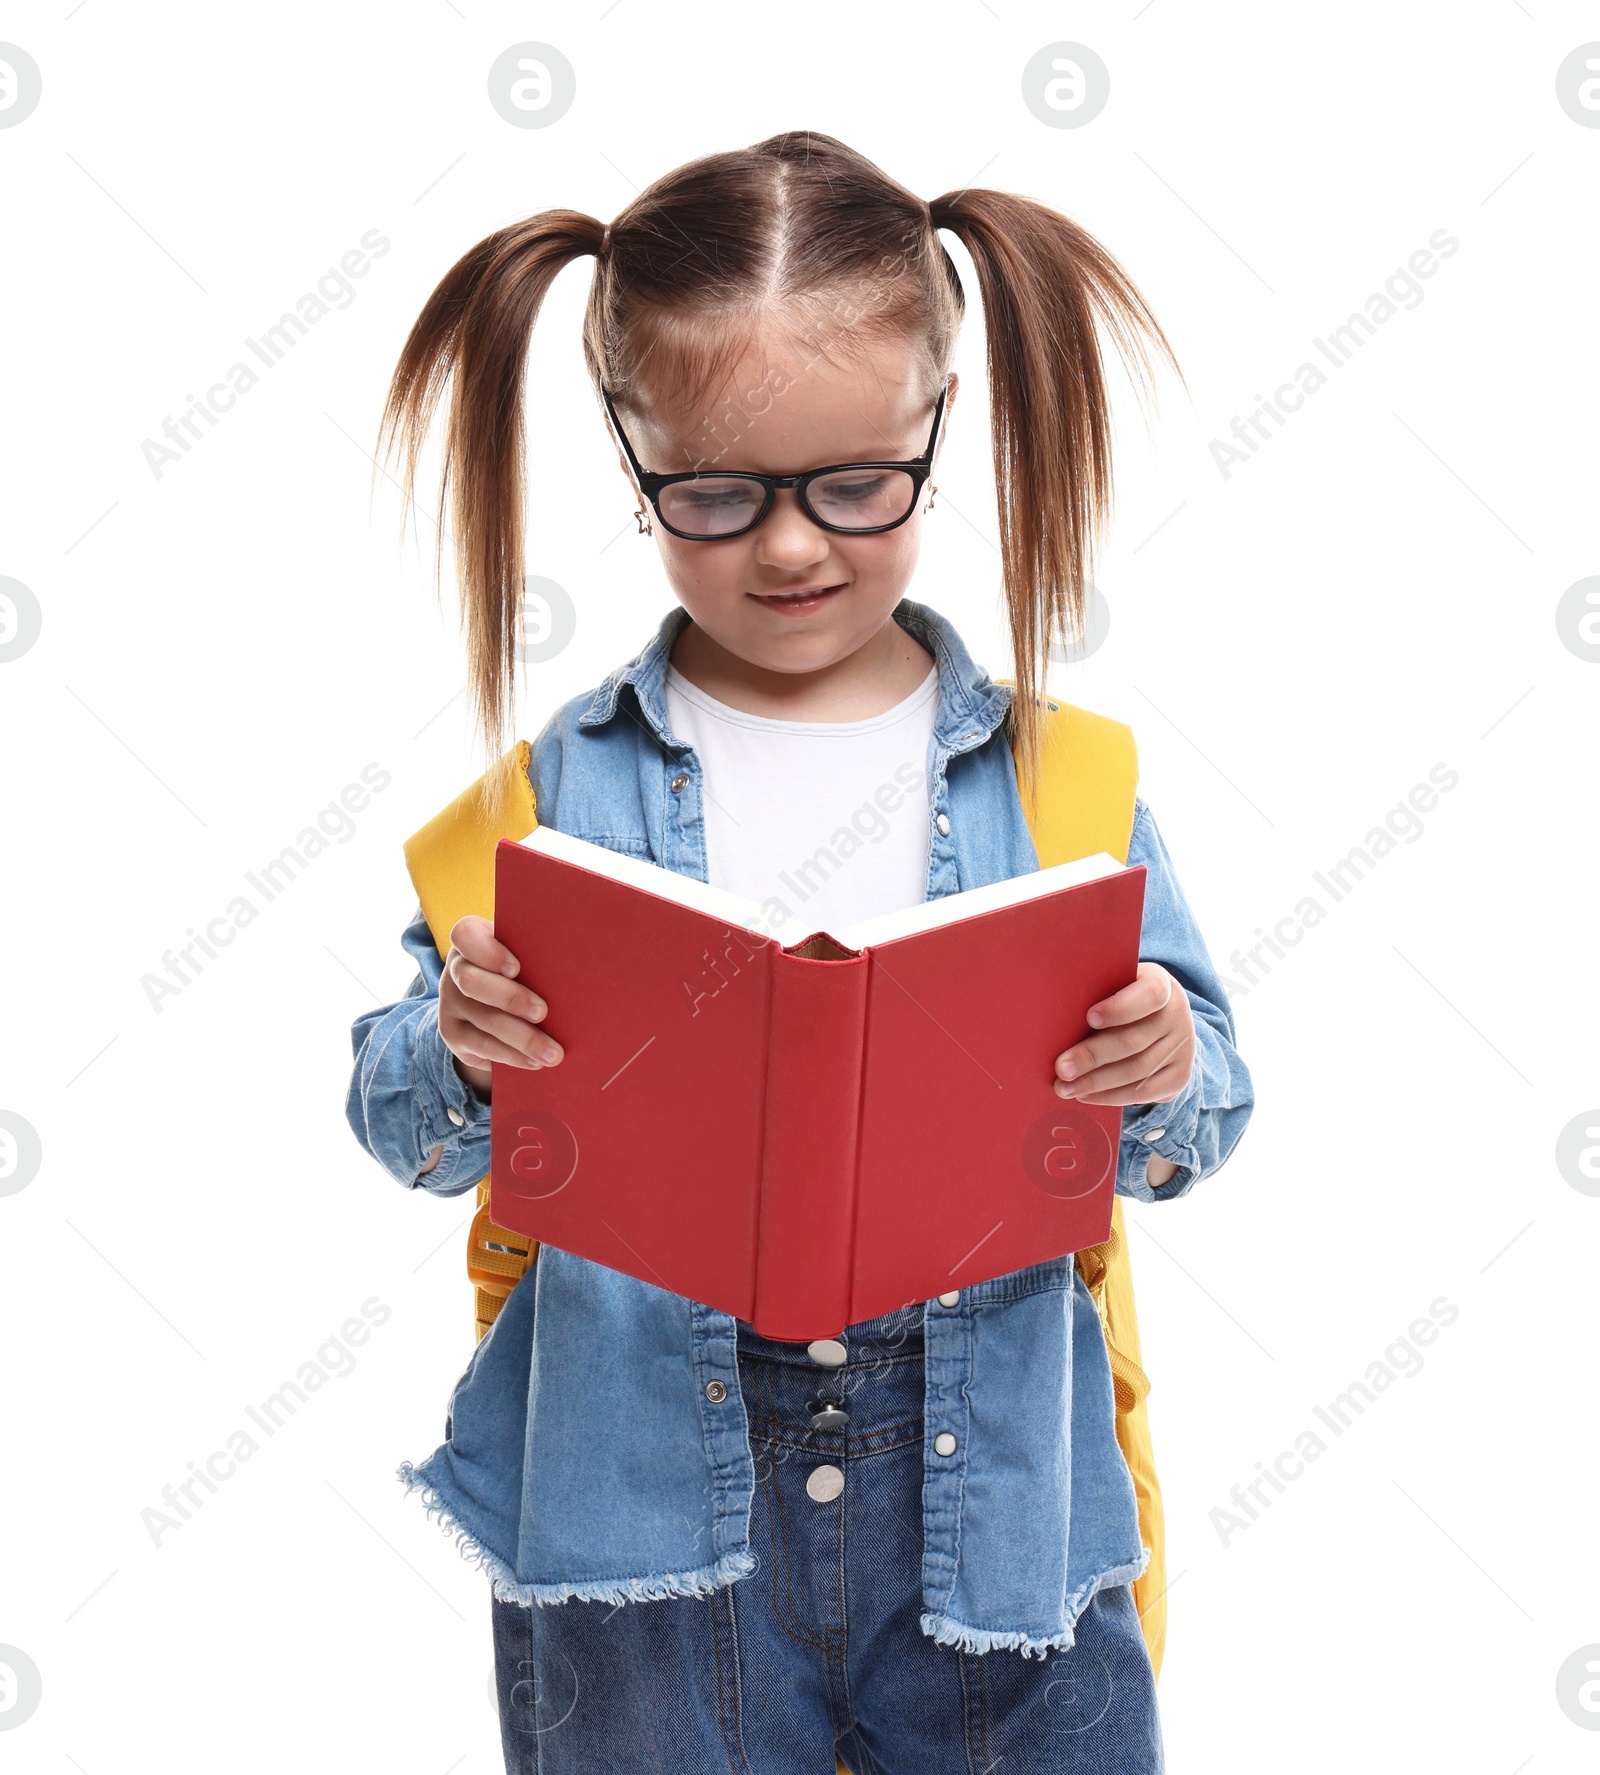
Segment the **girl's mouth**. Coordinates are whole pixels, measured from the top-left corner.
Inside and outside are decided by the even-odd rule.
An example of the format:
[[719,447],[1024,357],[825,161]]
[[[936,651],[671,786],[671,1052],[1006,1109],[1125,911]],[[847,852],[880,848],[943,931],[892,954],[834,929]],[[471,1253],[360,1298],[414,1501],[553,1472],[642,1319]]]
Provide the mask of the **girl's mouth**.
[[791,593],[775,594],[748,594],[765,606],[785,616],[801,616],[819,610],[845,589],[841,583],[832,586],[808,588]]

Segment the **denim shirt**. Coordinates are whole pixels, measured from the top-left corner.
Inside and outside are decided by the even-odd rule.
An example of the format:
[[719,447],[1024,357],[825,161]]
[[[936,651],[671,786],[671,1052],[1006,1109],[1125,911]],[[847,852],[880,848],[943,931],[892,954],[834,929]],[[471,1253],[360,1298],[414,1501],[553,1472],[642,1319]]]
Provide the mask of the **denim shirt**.
[[[741,1322],[724,1312],[545,1244],[475,1350],[449,1401],[443,1445],[398,1474],[491,1576],[496,1597],[533,1606],[580,1598],[619,1603],[707,1593],[756,1569],[748,1533],[755,1478],[737,1358]],[[920,1627],[937,1642],[977,1653],[1008,1647],[1036,1657],[1072,1646],[1076,1619],[1098,1588],[1130,1582],[1145,1570],[1133,1483],[1117,1442],[1112,1378],[1098,1312],[1069,1254],[919,1305],[926,1374]],[[689,615],[675,607],[638,657],[556,711],[535,740],[531,770],[540,823],[706,881],[702,765],[668,727],[663,681],[670,650]],[[1223,1163],[1244,1130],[1254,1099],[1226,998],[1147,805],[1137,797],[1128,862],[1147,867],[1140,954],[1177,978],[1193,1010],[1198,1047],[1188,1083],[1171,1101],[1124,1107],[1115,1190],[1148,1203],[1180,1196]],[[400,1184],[446,1198],[468,1191],[489,1169],[490,1106],[456,1070],[437,1028],[440,956],[420,911],[401,939],[420,971],[405,997],[356,1019],[347,1118],[362,1144]],[[902,599],[893,617],[937,659],[938,711],[929,750],[929,899],[1038,870],[1003,720],[1012,692],[974,664],[953,626],[929,607]],[[1179,1165],[1169,1182],[1152,1187],[1145,1172],[1152,1152]],[[935,1452],[936,1435],[955,1434],[953,1455]]]

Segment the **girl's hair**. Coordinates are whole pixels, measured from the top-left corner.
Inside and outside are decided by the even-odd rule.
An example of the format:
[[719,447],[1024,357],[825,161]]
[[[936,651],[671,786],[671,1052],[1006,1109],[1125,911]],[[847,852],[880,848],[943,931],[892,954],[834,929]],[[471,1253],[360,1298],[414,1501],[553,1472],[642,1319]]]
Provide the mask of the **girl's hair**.
[[1177,369],[1169,343],[1125,271],[1086,231],[1061,213],[1018,194],[963,187],[927,204],[836,138],[802,130],[693,160],[650,185],[608,226],[575,210],[546,210],[488,236],[463,256],[439,283],[411,331],[394,373],[380,427],[380,452],[400,443],[408,501],[414,488],[419,454],[447,380],[450,398],[440,485],[440,517],[450,507],[475,718],[492,751],[505,744],[523,580],[523,373],[530,332],[556,273],[581,254],[597,256],[582,331],[589,374],[622,411],[647,405],[651,390],[672,391],[692,407],[719,388],[738,357],[774,319],[830,355],[847,358],[890,336],[918,347],[931,407],[950,364],[966,302],[956,269],[935,231],[947,228],[961,239],[975,265],[985,313],[1003,583],[1017,688],[1010,716],[1026,794],[1034,794],[1042,725],[1040,717],[1050,642],[1084,635],[1086,592],[1111,496],[1111,418],[1097,330],[1103,325],[1142,385],[1151,381],[1151,345]]

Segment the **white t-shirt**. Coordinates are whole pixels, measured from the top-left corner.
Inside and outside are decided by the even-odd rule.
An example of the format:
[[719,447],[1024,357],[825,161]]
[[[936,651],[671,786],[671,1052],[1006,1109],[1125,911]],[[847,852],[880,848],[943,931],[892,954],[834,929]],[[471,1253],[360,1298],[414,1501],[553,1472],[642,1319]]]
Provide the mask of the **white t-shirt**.
[[906,698],[880,715],[851,722],[800,722],[763,717],[732,708],[692,684],[668,663],[665,686],[668,722],[675,736],[693,746],[702,766],[708,876],[712,885],[741,895],[763,907],[762,928],[784,943],[922,902],[927,891],[930,801],[926,764],[937,711],[938,667]]

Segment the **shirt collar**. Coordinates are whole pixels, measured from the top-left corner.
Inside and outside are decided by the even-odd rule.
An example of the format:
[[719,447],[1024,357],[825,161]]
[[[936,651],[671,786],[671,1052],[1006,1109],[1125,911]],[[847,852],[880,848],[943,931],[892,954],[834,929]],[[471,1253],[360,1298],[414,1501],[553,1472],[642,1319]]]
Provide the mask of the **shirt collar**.
[[[893,612],[894,619],[934,655],[939,680],[935,738],[946,751],[964,751],[988,738],[1005,715],[1013,694],[1011,686],[994,683],[985,669],[975,664],[954,625],[931,607],[903,598]],[[686,747],[670,730],[666,713],[665,678],[671,650],[682,630],[691,619],[685,607],[676,605],[664,616],[652,641],[631,661],[613,671],[598,688],[577,721],[580,727],[596,727],[616,717],[624,686],[631,687],[639,715],[664,746],[678,751]]]

